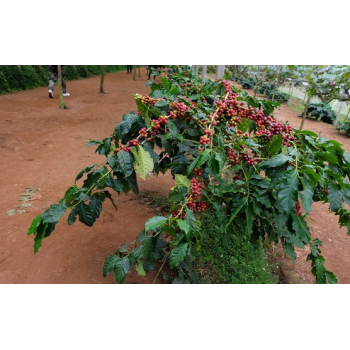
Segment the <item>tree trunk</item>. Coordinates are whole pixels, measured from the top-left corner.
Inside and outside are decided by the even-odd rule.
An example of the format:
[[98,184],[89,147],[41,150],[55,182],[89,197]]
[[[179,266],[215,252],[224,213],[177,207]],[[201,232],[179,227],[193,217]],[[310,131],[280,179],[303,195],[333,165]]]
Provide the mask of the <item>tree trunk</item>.
[[206,79],[207,67],[207,65],[203,65],[202,68],[202,83],[205,83]]
[[338,113],[334,122],[333,126],[336,127],[338,125],[341,114],[342,109],[343,107],[344,101],[341,101],[341,103],[339,105]]
[[199,65],[196,65],[195,68],[195,76],[198,77]]
[[290,102],[292,97],[294,86],[295,85],[292,85],[290,91],[290,95],[289,93],[290,96],[288,100],[288,101],[287,105],[290,106]]
[[195,69],[196,67],[197,66],[193,65],[192,64],[191,69],[195,74]]
[[271,100],[273,103],[275,95],[275,90],[277,89],[274,88],[272,94],[272,98]]
[[141,78],[141,76],[140,67],[138,67],[139,78]]
[[345,123],[348,118],[350,111],[350,107],[348,111],[348,112],[344,120]]
[[216,68],[216,75],[215,79],[218,80],[222,79],[224,75],[224,67],[226,66],[222,65],[217,65]]
[[259,86],[257,83],[254,91],[254,96],[253,97],[255,98],[257,94],[257,91]]
[[62,85],[62,74],[61,65],[58,65],[58,84],[60,96],[60,103],[59,108],[64,109],[68,108],[67,107],[64,102],[63,92]]
[[136,67],[134,67],[133,79],[135,82],[136,78]]
[[304,110],[302,118],[302,120],[299,130],[302,130],[306,117],[307,111],[310,103],[311,97],[312,96],[308,96]]
[[305,93],[302,104],[305,105],[305,102],[307,95],[306,91]]
[[100,93],[105,93],[104,89],[104,85],[105,71],[105,67],[107,66],[103,65],[101,67],[101,73],[100,88]]

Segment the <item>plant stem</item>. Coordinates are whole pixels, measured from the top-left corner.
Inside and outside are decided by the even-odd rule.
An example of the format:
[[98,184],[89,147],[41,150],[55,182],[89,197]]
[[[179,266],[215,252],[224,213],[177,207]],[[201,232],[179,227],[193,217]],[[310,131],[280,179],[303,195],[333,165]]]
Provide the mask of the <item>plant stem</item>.
[[163,263],[158,271],[158,272],[151,284],[155,284],[153,283],[155,282],[157,278],[165,263],[167,259],[165,259]]

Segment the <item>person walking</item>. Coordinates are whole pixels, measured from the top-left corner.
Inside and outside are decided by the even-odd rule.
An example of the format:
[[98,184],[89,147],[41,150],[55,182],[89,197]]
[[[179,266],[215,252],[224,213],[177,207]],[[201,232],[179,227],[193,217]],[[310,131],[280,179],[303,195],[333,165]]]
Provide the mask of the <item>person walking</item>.
[[132,72],[132,65],[128,65],[126,66],[127,68],[127,74],[131,74]]
[[[48,67],[50,75],[49,82],[49,90],[48,90],[50,99],[51,98],[53,98],[53,94],[54,86],[58,77],[58,66],[56,65],[49,65]],[[65,66],[61,65],[61,72],[62,74],[61,81],[63,92],[63,96],[65,97],[70,96],[66,89],[66,76],[65,72],[64,67]]]
[[[161,70],[163,66],[161,65],[149,65],[148,68],[149,70],[148,75],[148,79],[149,81],[151,76],[152,70],[152,69],[160,71],[158,72],[161,73]],[[155,74],[153,78],[154,81],[156,77],[156,76]]]

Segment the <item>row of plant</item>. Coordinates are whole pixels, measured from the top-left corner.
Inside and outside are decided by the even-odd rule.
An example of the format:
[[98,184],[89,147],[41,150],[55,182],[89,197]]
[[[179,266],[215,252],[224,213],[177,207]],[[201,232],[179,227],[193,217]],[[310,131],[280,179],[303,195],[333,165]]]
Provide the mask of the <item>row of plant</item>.
[[[49,78],[48,66],[42,65],[0,65],[0,94],[23,90],[31,89],[37,87],[48,86]],[[65,69],[67,80],[73,80],[90,77],[92,76],[101,74],[101,66],[97,65],[66,65]],[[106,73],[114,72],[126,69],[126,66],[116,65],[106,65]]]
[[[305,107],[306,117],[313,118],[329,124],[334,124],[336,121],[336,114],[328,103],[332,100],[340,98],[347,102],[350,98],[349,93],[346,93],[350,87],[349,83],[350,73],[350,66],[294,66],[228,66],[227,69],[233,79],[238,81],[244,89],[254,89],[256,93],[264,94],[270,99],[284,103],[288,102],[290,95],[275,89],[284,84],[288,84],[291,92],[294,86],[304,91],[309,97],[316,96],[320,98],[322,102],[316,103],[306,103]],[[350,124],[346,117],[345,122],[340,122],[335,128],[349,135]]]
[[189,275],[189,267],[195,256],[201,250],[203,235],[202,215],[208,210],[212,211],[224,244],[228,244],[234,237],[245,237],[251,241],[266,240],[271,243],[281,243],[285,252],[295,261],[295,247],[304,249],[306,245],[310,246],[309,260],[317,283],[337,283],[336,277],[324,265],[325,261],[320,251],[321,241],[310,234],[306,219],[312,208],[313,202],[331,203],[329,207],[339,219],[339,224],[350,229],[350,213],[343,204],[350,204],[350,155],[342,149],[338,142],[321,137],[310,131],[299,131],[275,119],[272,114],[278,102],[259,100],[236,88],[224,80],[212,82],[208,80],[203,84],[187,67],[173,67],[174,73],[167,79],[160,77],[161,83],[149,82],[151,93],[143,95],[135,94],[137,111],[126,114],[110,135],[103,140],[90,140],[88,146],[97,145],[96,152],[107,158],[104,164],[93,164],[86,167],[76,176],[75,182],[66,192],[59,204],[55,204],[34,219],[28,231],[29,235],[34,234],[34,253],[38,251],[44,239],[50,236],[61,217],[68,211],[68,224],[72,226],[77,220],[91,227],[100,215],[103,203],[107,199],[114,201],[109,189],[125,194],[131,190],[138,195],[138,177],[144,180],[151,174],[170,171],[174,179],[174,187],[170,189],[169,198],[173,205],[168,216],[157,215],[146,222],[133,247],[126,244],[107,257],[103,269],[104,276],[113,272],[117,282],[121,284],[132,267],[141,275],[156,269],[158,260],[162,262],[158,274],[166,262],[182,277],[181,282],[195,283],[196,279]]
[[[257,87],[257,93],[264,94],[270,99],[268,100],[277,101],[281,103],[287,103],[290,97],[290,95],[279,90],[274,90],[271,84],[265,82],[261,86]],[[256,81],[253,77],[248,78],[242,77],[238,80],[244,89],[255,89],[256,87]]]

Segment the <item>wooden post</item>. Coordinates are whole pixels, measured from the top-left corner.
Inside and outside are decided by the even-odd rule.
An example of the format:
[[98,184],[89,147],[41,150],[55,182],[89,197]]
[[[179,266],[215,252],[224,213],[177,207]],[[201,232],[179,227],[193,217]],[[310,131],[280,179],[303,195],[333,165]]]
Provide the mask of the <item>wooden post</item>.
[[203,65],[202,68],[202,83],[205,83],[206,79],[207,65]]
[[311,97],[312,96],[308,96],[304,110],[302,118],[302,120],[299,130],[302,130],[306,117],[307,111],[310,103]]
[[60,96],[60,103],[59,108],[63,109],[67,109],[67,107],[65,103],[64,102],[63,94],[62,83],[62,74],[61,65],[58,65],[58,84]]
[[335,127],[338,125],[341,114],[342,109],[343,107],[344,101],[341,101],[339,105],[339,107],[337,115],[335,120],[333,124],[334,128]]
[[195,76],[198,77],[199,65],[196,65],[195,68]]
[[104,83],[105,71],[105,67],[107,66],[103,65],[101,67],[101,73],[100,88],[100,93],[105,93],[104,88]]

